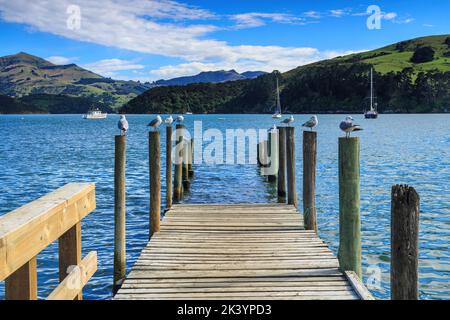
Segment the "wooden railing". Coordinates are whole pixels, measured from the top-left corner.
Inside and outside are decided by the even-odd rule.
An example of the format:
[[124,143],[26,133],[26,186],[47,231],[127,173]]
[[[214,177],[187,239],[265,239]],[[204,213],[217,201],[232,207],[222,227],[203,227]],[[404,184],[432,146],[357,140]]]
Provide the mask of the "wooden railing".
[[81,256],[81,220],[96,208],[95,185],[88,183],[71,183],[0,217],[0,281],[5,281],[5,295],[7,300],[37,300],[37,278],[36,259],[37,255],[55,240],[59,240],[59,277],[60,283],[56,289],[49,295],[48,299],[67,300],[82,299],[82,289],[97,269],[97,253],[93,250],[83,260]]

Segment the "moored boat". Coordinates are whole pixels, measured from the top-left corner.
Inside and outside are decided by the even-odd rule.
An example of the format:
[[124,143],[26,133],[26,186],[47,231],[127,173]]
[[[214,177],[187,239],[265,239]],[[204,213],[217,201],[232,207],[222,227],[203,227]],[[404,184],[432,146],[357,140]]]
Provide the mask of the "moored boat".
[[370,109],[365,112],[364,115],[366,119],[375,119],[378,117],[377,106],[377,102],[375,102],[374,92],[373,77],[373,68],[371,68],[370,75]]
[[102,112],[100,109],[96,108],[96,109],[89,110],[86,114],[83,115],[83,119],[106,119],[107,117],[107,113]]

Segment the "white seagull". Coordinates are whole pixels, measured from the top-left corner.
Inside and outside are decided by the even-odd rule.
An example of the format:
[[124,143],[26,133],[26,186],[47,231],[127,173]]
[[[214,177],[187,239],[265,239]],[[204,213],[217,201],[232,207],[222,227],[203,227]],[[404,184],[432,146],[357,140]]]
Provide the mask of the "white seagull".
[[150,127],[154,129],[155,130],[160,126],[162,122],[162,119],[158,114],[157,117],[151,121],[148,125]]
[[125,135],[129,128],[129,125],[127,120],[126,119],[125,115],[121,115],[118,124],[118,128],[120,129],[121,135]]
[[353,124],[353,119],[351,116],[347,116],[344,121],[341,122],[339,128],[346,133],[346,137],[349,138],[352,131],[359,131],[363,130],[359,125]]
[[302,127],[310,128],[311,132],[313,128],[314,128],[319,124],[318,119],[316,115],[313,116],[309,119],[311,120],[309,120],[303,124],[302,123]]
[[294,117],[291,115],[289,118],[285,119],[282,121],[280,121],[284,124],[286,124],[290,126],[292,122],[293,124],[294,120]]
[[173,116],[169,116],[169,117],[165,119],[164,123],[170,125],[174,122],[174,121],[172,117]]
[[184,121],[184,117],[181,115],[180,115],[176,117],[176,122],[180,123]]

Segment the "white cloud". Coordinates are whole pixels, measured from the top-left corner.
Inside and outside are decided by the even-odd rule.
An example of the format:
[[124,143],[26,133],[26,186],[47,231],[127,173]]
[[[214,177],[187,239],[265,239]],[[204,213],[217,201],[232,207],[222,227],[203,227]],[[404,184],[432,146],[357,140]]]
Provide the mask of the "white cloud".
[[397,17],[397,13],[393,12],[388,12],[390,13],[382,13],[381,15],[382,19],[388,20],[392,20],[396,18]]
[[339,18],[345,16],[349,14],[350,10],[348,9],[333,9],[335,10],[330,10],[329,13],[330,16]]
[[45,58],[48,61],[56,65],[66,65],[74,62],[78,58],[72,58],[61,56],[53,56]]
[[145,66],[137,64],[132,61],[117,59],[104,59],[99,61],[92,63],[82,65],[83,68],[87,69],[103,76],[110,77],[115,76],[117,71],[124,71],[144,69]]
[[303,19],[290,14],[276,13],[258,13],[255,12],[251,13],[247,13],[231,15],[230,18],[232,20],[236,23],[235,28],[239,29],[257,27],[265,25],[267,20],[268,21],[279,23],[290,24],[297,24],[301,23]]
[[430,24],[423,24],[424,27],[434,27],[434,25]]
[[311,11],[304,12],[303,14],[305,17],[317,19],[321,18],[321,14],[320,12],[311,10]]

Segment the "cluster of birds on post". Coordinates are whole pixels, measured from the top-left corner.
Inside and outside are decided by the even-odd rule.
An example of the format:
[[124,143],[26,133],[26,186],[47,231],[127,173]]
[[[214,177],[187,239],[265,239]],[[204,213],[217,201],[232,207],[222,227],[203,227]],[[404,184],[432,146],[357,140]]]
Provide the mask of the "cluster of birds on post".
[[[158,114],[147,126],[154,130],[155,130],[163,123],[170,125],[174,122],[181,123],[184,121],[184,117],[181,115],[177,116],[174,121],[172,115],[163,120]],[[353,121],[354,119],[350,116],[348,116],[340,123],[339,128],[345,132],[347,139],[352,132],[359,131],[363,130],[360,125],[354,124]],[[121,135],[125,135],[129,128],[128,120],[127,122],[125,115],[121,115],[118,124],[118,128],[120,129]],[[319,124],[318,117],[314,114],[309,120],[302,124],[302,127],[308,128],[312,131]],[[280,122],[289,126],[294,122],[295,118],[291,115],[290,117],[283,120]]]
[[[170,125],[174,122],[181,123],[184,121],[184,117],[181,115],[177,116],[174,121],[173,116],[170,116],[163,121],[162,117],[158,115],[157,114],[156,118],[151,121],[147,126],[155,130],[164,122],[165,124]],[[118,124],[118,128],[120,129],[121,135],[125,135],[129,128],[129,125],[127,120],[126,119],[125,115],[121,115]]]
[[[349,116],[348,116],[340,123],[339,127],[341,130],[345,132],[347,138],[349,138],[351,133],[351,132],[363,130],[360,125],[358,125],[353,123],[353,117]],[[317,115],[313,115],[309,120],[302,124],[302,127],[307,128],[308,128],[312,131],[315,127],[317,127],[319,123]],[[291,115],[290,117],[285,119],[280,122],[289,126],[294,122],[294,117]]]

